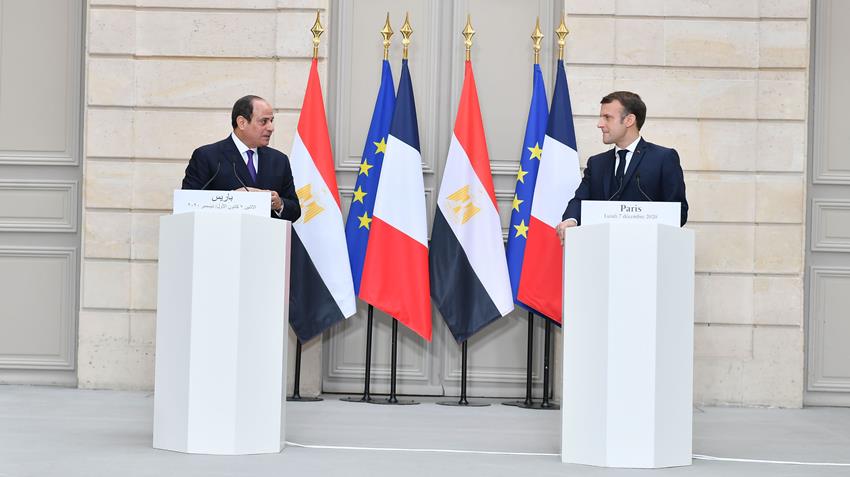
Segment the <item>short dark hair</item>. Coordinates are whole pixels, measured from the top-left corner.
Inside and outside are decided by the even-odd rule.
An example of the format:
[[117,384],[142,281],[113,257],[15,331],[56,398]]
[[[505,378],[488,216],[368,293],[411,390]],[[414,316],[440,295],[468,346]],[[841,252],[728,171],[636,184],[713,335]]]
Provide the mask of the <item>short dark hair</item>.
[[231,120],[232,127],[235,129],[237,126],[237,117],[242,116],[250,122],[252,120],[253,110],[253,102],[256,100],[264,100],[260,97],[255,95],[246,95],[236,101],[232,109]]
[[608,104],[617,101],[623,106],[623,115],[620,119],[624,119],[628,114],[635,114],[638,131],[642,128],[646,118],[646,106],[638,94],[627,91],[615,91],[602,98],[600,104]]

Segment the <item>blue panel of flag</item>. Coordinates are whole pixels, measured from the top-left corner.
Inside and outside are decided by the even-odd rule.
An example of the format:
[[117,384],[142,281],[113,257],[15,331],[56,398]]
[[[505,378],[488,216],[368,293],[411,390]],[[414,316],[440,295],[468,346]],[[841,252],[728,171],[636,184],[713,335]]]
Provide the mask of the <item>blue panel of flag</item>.
[[367,220],[372,218],[375,201],[375,195],[379,181],[386,143],[393,115],[395,104],[394,84],[390,63],[383,59],[381,81],[361,160],[360,168],[355,185],[354,195],[348,214],[345,230],[355,294],[359,294],[363,268],[370,231]]
[[533,90],[520,160],[520,165],[516,179],[515,196],[513,201],[506,253],[514,302],[530,310],[534,311],[517,299],[518,292],[527,238],[521,231],[526,230],[530,222],[532,201],[547,127],[548,111],[547,99],[543,77],[540,65],[536,63],[533,68]]

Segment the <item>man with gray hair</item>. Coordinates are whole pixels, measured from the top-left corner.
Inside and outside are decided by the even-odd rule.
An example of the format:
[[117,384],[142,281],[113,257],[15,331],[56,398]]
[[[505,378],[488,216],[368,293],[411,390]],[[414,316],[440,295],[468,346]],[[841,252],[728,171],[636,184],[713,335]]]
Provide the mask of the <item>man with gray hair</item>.
[[200,147],[194,151],[185,172],[182,188],[187,189],[266,191],[271,192],[270,217],[294,221],[301,216],[300,205],[296,194],[289,159],[285,154],[268,146],[274,127],[274,112],[270,104],[259,96],[249,95],[238,99],[232,109],[231,117],[232,133],[226,138],[218,142]]

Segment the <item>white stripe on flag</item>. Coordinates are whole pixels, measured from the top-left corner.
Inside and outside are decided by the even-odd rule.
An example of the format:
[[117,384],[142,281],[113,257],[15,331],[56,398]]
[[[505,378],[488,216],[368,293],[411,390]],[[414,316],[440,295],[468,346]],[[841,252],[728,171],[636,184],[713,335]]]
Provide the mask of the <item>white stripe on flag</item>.
[[555,227],[560,223],[568,202],[572,199],[581,180],[577,152],[571,148],[547,135],[546,134],[533,198],[531,214],[536,218],[549,225]]
[[[502,234],[501,219],[490,197],[472,166],[466,152],[453,134],[438,198],[438,205],[451,229],[466,254],[472,268],[496,307],[504,317],[514,308]],[[464,193],[457,194],[453,199],[448,198],[468,186],[469,200],[462,199]],[[469,206],[479,209],[474,215],[468,216],[473,210]],[[462,223],[467,215],[467,221]]]
[[356,305],[341,212],[332,193],[316,167],[314,162],[296,130],[291,155],[291,164],[296,190],[310,185],[310,197],[302,202],[302,216],[293,226],[323,281],[331,293],[342,314],[347,318],[356,313]]
[[421,156],[419,151],[390,134],[388,138],[382,166],[381,177],[376,195],[375,207],[373,215],[417,241],[427,248],[427,232],[426,209],[424,193],[424,183],[421,165]]

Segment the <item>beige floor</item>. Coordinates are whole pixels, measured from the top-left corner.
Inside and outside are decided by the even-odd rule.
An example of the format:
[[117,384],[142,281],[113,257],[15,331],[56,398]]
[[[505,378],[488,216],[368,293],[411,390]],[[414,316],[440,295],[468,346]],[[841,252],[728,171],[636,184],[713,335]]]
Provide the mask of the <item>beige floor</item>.
[[[42,387],[0,386],[0,477],[47,476],[363,476],[593,476],[850,476],[850,409],[812,408],[797,410],[715,408],[694,409],[694,453],[721,458],[845,465],[797,465],[763,462],[694,460],[693,466],[655,471],[610,469],[561,464],[558,457],[560,416],[557,411],[533,411],[498,405],[481,408],[438,407],[431,398],[417,406],[391,407],[340,402],[334,395],[319,403],[289,403],[287,407],[287,440],[292,443],[281,454],[237,457],[187,455],[151,449],[152,394],[135,392],[95,391]],[[296,447],[300,445],[344,448]]]

